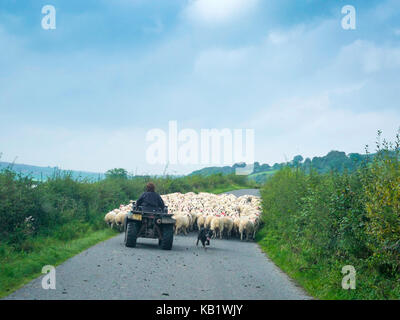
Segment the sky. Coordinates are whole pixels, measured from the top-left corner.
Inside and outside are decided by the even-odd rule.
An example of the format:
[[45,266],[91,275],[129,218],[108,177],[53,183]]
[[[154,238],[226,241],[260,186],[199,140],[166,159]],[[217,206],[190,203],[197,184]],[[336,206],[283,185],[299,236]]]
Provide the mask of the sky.
[[[168,121],[177,121],[178,129],[253,129],[255,137],[255,160],[264,163],[285,162],[300,154],[305,158],[324,155],[331,150],[363,153],[367,144],[373,150],[378,129],[391,141],[400,127],[400,0],[211,0],[0,0],[0,144],[1,160],[41,166],[58,166],[64,169],[103,172],[117,166],[138,174],[161,174],[166,165],[149,163],[145,155],[150,143],[145,138],[150,129],[160,128],[168,133]],[[52,4],[56,10],[56,30],[42,29],[42,8]],[[352,4],[356,10],[356,30],[342,29],[342,8]],[[177,163],[166,168],[169,174],[185,174],[206,165]]]

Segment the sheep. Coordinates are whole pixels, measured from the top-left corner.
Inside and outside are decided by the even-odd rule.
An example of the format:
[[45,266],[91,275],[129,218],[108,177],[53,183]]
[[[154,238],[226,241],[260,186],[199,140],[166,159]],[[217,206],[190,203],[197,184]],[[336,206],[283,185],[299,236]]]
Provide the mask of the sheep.
[[240,235],[239,231],[240,219],[239,217],[235,217],[233,221],[233,231],[235,234],[236,235]]
[[193,227],[195,220],[195,218],[193,214],[189,213],[185,215],[188,217],[189,221],[189,225],[188,229],[189,231],[193,231]]
[[247,217],[241,217],[239,223],[239,228],[240,240],[243,240],[243,234],[246,233],[246,237],[248,235],[247,232],[247,224],[249,220]]
[[116,214],[115,219],[115,223],[120,232],[124,231],[123,230],[123,229],[125,218],[126,217],[128,213],[125,211],[120,211],[120,212]]
[[240,236],[240,240],[243,240],[243,235],[245,232],[246,236],[246,240],[249,240],[250,234],[254,239],[254,224],[252,220],[247,217],[243,217],[240,219],[239,230]]
[[224,230],[225,231],[228,238],[231,237],[231,233],[233,228],[233,220],[229,217],[222,217]]
[[220,226],[220,217],[219,217],[213,216],[210,223],[210,230],[212,231],[213,235],[212,237],[215,238],[217,237],[217,234],[218,232],[221,233]]
[[183,231],[184,234],[187,235],[187,229],[189,226],[189,220],[188,216],[180,214],[177,214],[172,217],[176,220],[175,229],[175,235],[176,235],[181,231]]
[[200,215],[197,219],[197,226],[199,231],[202,227],[204,227],[205,221],[206,220],[204,216]]
[[[213,237],[225,237],[237,236],[242,239],[254,239],[256,233],[260,225],[261,199],[255,196],[248,195],[237,197],[231,194],[224,194],[218,195],[202,192],[198,194],[191,192],[184,194],[177,192],[160,196],[168,207],[170,213],[176,221],[175,234],[181,233],[186,234],[191,231],[203,228],[212,229],[213,233]],[[120,205],[119,208],[107,213],[104,219],[112,228],[116,224],[121,231],[127,213],[132,210],[133,201],[131,200],[128,205]]]
[[247,239],[248,241],[250,236],[253,240],[255,236],[255,227],[254,223],[252,219],[250,219],[247,221],[246,228],[246,233]]
[[111,229],[112,229],[115,223],[116,212],[112,211],[106,214],[104,219],[107,224],[110,225]]
[[205,227],[206,229],[210,229],[211,219],[212,221],[213,217],[212,215],[208,215],[205,220]]

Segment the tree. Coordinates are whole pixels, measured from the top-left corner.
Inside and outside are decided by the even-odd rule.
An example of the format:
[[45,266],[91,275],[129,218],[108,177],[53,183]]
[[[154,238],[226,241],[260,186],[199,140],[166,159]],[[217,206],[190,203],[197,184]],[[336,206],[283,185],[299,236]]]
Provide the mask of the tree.
[[267,171],[271,170],[271,166],[268,164],[262,164],[260,167],[260,172]]
[[278,163],[275,163],[272,168],[274,170],[279,170],[281,167],[282,166]]
[[115,168],[109,170],[105,173],[106,179],[128,179],[128,173],[125,169],[121,168]]
[[356,163],[361,162],[363,158],[364,157],[360,154],[356,153],[350,153],[349,156],[350,160],[351,160]]
[[293,165],[296,167],[305,159],[300,155],[298,155],[294,157],[293,160]]
[[256,173],[261,171],[260,168],[260,163],[258,162],[254,162],[254,167],[253,172]]
[[346,155],[346,153],[344,152],[337,151],[331,150],[325,157],[325,166],[331,170],[336,170],[340,172],[342,172],[345,167],[348,167],[349,159]]

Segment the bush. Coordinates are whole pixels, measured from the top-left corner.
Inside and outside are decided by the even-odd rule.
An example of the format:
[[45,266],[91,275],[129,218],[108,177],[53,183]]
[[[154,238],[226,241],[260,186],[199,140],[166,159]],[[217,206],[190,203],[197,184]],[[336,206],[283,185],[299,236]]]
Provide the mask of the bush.
[[369,168],[365,180],[365,191],[367,199],[366,205],[366,209],[368,220],[366,231],[368,235],[368,246],[372,252],[371,263],[380,270],[379,271],[387,276],[394,276],[400,272],[400,163],[399,158],[400,140],[398,135],[395,148],[384,141],[383,146],[378,143],[378,155]]
[[[320,174],[313,171],[306,173],[298,169],[284,168],[275,174],[264,186],[261,191],[263,203],[263,217],[264,226],[258,239],[275,247],[288,248],[288,261],[302,261],[302,271],[324,266],[326,274],[332,273],[329,278],[335,278],[338,270],[333,270],[334,266],[354,265],[364,278],[365,283],[369,282],[374,289],[373,297],[390,297],[396,290],[400,290],[399,280],[400,262],[400,140],[398,135],[394,145],[388,143],[378,144],[378,153],[372,160],[368,159],[358,170],[351,173],[332,172],[324,174]],[[385,279],[392,279],[388,283]]]

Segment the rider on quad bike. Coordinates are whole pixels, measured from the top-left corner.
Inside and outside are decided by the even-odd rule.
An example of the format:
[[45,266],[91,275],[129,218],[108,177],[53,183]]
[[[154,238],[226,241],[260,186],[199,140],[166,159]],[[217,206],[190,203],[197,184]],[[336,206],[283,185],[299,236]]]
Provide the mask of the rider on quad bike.
[[164,250],[172,250],[174,226],[176,222],[173,218],[173,215],[168,213],[168,208],[164,203],[160,195],[156,193],[154,184],[150,182],[146,185],[146,190],[132,207],[132,211],[126,216],[124,225],[125,237],[124,241],[126,247],[136,247],[137,238],[158,239],[160,247]]
[[155,185],[151,182],[149,182],[146,186],[146,192],[143,193],[137,201],[136,203],[136,207],[142,206],[142,207],[150,209],[159,209],[163,210],[165,206],[164,202],[159,194],[155,192]]

